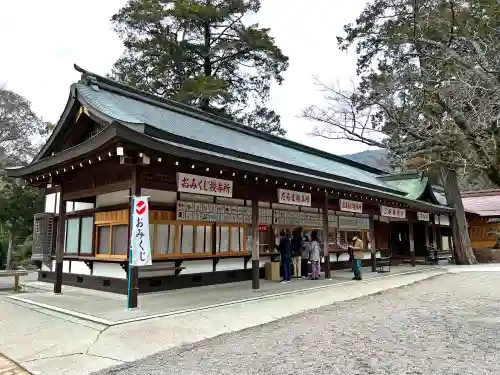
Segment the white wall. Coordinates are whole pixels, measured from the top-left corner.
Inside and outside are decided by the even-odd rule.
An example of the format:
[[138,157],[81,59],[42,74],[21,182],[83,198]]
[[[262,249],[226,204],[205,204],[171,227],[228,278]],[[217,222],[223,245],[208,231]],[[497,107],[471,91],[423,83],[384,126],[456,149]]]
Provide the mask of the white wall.
[[441,237],[442,241],[442,249],[445,250],[450,250],[449,245],[449,237],[447,236],[443,236]]
[[[299,211],[299,206],[289,205],[285,204],[273,203],[272,206],[273,209],[282,210],[295,211]],[[318,212],[318,210],[317,208],[313,210],[315,211],[308,211],[311,212]],[[303,207],[303,208],[307,209],[307,207]],[[304,212],[306,212],[305,210]]]
[[[245,204],[245,200],[232,198],[218,197],[216,199],[216,203],[231,205],[240,206],[244,206]],[[250,205],[251,207],[251,202]]]
[[209,260],[190,261],[186,261],[182,263],[182,267],[186,267],[186,269],[182,270],[181,274],[192,274],[208,272],[212,272],[213,266],[213,262],[210,258]]
[[45,213],[54,213],[55,211],[55,207],[56,193],[50,193],[45,196]]
[[180,193],[180,200],[184,201],[188,201],[207,202],[213,202],[213,196],[203,195],[194,194],[188,193]]
[[93,276],[100,276],[113,278],[117,278],[126,279],[126,272],[122,268],[120,264],[95,262],[93,264]]
[[[60,193],[50,193],[45,196],[45,213],[59,213],[59,207]],[[90,209],[94,208],[94,203],[66,201],[66,211],[67,213],[81,210]]]
[[[144,277],[153,277],[160,276],[175,275],[175,270],[171,270],[167,271],[164,270],[154,271],[155,269],[171,267],[175,267],[175,262],[171,261],[173,262],[168,262],[154,263],[150,266],[145,267],[147,268],[139,267],[139,278]],[[147,272],[143,272],[143,270],[147,270]]]
[[142,188],[141,191],[141,195],[146,196],[148,196],[150,202],[161,203],[175,204],[177,199],[177,193],[173,191],[165,191],[153,189]]
[[90,268],[83,262],[81,261],[71,261],[71,272],[72,274],[89,275],[91,274]]
[[102,207],[115,205],[124,203],[128,203],[130,200],[130,189],[125,189],[127,190],[123,190],[115,192],[98,195],[96,197],[96,207]]
[[78,211],[83,210],[90,209],[94,208],[94,203],[82,202],[73,202],[74,204],[74,208],[73,206],[74,211]]
[[70,261],[66,260],[64,260],[63,263],[63,273],[69,273],[69,267]]
[[[244,269],[244,258],[233,259],[229,258],[227,259],[220,259],[216,267],[216,271],[220,271],[239,270]],[[249,265],[251,268],[251,261],[249,261]]]

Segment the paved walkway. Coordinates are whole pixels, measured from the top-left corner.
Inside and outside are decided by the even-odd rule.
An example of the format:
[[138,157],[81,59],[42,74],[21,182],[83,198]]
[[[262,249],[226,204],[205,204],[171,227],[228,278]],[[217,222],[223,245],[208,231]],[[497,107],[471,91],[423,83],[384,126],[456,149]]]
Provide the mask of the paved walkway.
[[[375,294],[435,277],[451,271],[447,268],[436,267],[429,270],[421,269],[417,272],[393,274],[387,277],[368,277],[362,282],[348,281],[350,273],[343,271],[337,275],[344,280],[335,284],[325,285],[304,281],[288,284],[275,284],[271,288],[292,288],[293,284],[317,285],[310,289],[291,290],[287,293],[275,293],[267,298],[248,300],[214,306],[201,305],[201,309],[188,311],[178,310],[161,317],[150,316],[138,317],[145,320],[128,322],[113,321],[113,325],[102,324],[82,317],[9,298],[14,295],[0,295],[0,352],[15,360],[34,374],[43,375],[83,375],[111,366],[140,359],[157,352],[221,335],[261,325],[313,309],[339,302]],[[166,306],[175,305],[174,293],[165,293],[170,297],[161,302]],[[54,297],[64,302],[72,293],[72,289],[64,287],[65,295]],[[110,295],[118,305],[125,305],[123,296]],[[462,267],[454,272],[470,270],[482,272],[482,268]],[[201,299],[204,289],[194,288],[184,292],[196,292]],[[18,296],[31,297],[45,292],[17,294]],[[86,298],[94,301],[94,292],[89,292]],[[72,306],[72,311],[78,311],[80,306]],[[101,301],[93,302],[96,307],[101,306]],[[140,296],[142,307],[144,302],[144,296]],[[77,303],[83,301],[81,297],[76,299]],[[78,288],[79,293],[86,292]],[[102,311],[109,311],[107,306]],[[490,267],[486,270],[496,270]]]
[[128,363],[97,373],[101,375],[218,375],[222,374],[255,375],[346,375],[495,375],[500,373],[499,351],[500,293],[497,287],[500,282],[500,272],[486,274],[449,274],[375,295],[337,303],[243,331],[231,333],[197,343],[161,352],[133,363]]
[[[0,293],[10,292],[13,290],[14,284],[14,277],[0,277]],[[24,276],[20,277],[20,280],[21,284],[24,283],[32,282],[36,280],[37,280],[38,272],[34,271],[27,271],[30,273],[26,276]]]
[[[284,284],[261,280],[260,291],[256,292],[251,290],[251,281],[222,284],[217,285],[145,294],[139,296],[139,308],[126,311],[126,296],[122,295],[73,287],[63,286],[63,295],[54,295],[51,284],[41,282],[31,283],[26,283],[29,289],[40,288],[49,290],[44,292],[17,295],[11,298],[36,306],[50,309],[109,326],[139,320],[178,314],[182,312],[198,311],[213,307],[267,298],[274,298],[288,294],[307,293],[313,289],[322,289],[352,281],[352,272],[342,270],[332,272],[331,280],[316,280],[295,279],[290,283]],[[389,273],[373,273],[369,267],[364,267],[364,280],[369,281],[375,278],[386,277],[394,277],[395,275],[434,269],[428,266],[394,266]]]

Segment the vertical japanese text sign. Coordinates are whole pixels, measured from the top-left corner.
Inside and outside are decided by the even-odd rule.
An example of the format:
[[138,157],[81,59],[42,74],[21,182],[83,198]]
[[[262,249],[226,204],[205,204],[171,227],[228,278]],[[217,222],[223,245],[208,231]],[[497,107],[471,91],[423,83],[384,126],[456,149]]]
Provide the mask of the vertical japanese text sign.
[[148,197],[134,197],[133,204],[131,235],[131,240],[130,238],[132,260],[131,264],[134,266],[141,266],[152,265],[149,230],[149,220]]

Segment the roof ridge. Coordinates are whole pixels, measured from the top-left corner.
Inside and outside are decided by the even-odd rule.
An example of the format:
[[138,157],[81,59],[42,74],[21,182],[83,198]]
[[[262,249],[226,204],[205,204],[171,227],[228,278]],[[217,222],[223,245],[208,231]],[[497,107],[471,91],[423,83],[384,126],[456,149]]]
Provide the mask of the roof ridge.
[[135,100],[140,100],[153,105],[163,106],[167,109],[200,118],[216,125],[225,127],[238,132],[243,133],[291,148],[321,157],[371,173],[379,175],[387,172],[380,169],[337,155],[330,153],[308,146],[252,128],[231,120],[206,112],[194,107],[155,95],[150,93],[88,71],[74,64],[74,69],[83,74],[80,82],[89,85],[104,84],[107,89],[118,90],[117,94],[128,96]]
[[398,181],[418,178],[422,180],[427,177],[420,171],[416,170],[409,170],[411,171],[407,171],[388,173],[384,175],[379,176],[375,177],[383,181]]

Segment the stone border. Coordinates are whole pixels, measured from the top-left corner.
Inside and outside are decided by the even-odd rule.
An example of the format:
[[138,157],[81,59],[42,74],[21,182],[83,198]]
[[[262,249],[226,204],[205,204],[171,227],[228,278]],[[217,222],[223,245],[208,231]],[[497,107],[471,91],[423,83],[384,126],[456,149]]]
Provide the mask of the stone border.
[[[5,362],[10,365],[14,366],[14,369],[8,371],[15,374],[24,375],[34,375],[33,373],[28,370],[23,366],[16,361],[2,353],[0,353],[0,365],[4,362]],[[2,374],[6,371],[5,368],[0,367],[0,373]]]

